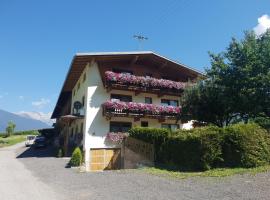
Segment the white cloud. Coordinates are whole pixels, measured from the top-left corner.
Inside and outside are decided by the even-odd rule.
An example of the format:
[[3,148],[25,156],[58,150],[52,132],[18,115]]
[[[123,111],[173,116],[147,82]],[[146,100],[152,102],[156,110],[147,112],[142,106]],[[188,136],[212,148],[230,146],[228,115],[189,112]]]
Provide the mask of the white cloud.
[[52,113],[52,112],[47,113],[39,112],[34,112],[22,111],[14,114],[18,114],[18,115],[32,119],[38,120],[43,122],[49,125],[51,125],[56,121],[51,119],[50,120]]
[[36,107],[41,108],[50,103],[50,100],[48,99],[42,98],[38,101],[34,101],[33,100],[32,105]]
[[20,96],[18,97],[20,100],[24,100],[24,96]]
[[270,16],[265,14],[258,18],[258,25],[253,29],[258,36],[264,33],[265,31],[266,33],[266,30],[270,28]]

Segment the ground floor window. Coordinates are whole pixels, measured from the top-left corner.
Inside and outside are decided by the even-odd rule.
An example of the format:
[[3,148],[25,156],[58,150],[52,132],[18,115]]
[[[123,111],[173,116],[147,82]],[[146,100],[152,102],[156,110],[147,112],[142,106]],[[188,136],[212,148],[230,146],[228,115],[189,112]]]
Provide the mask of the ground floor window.
[[177,124],[162,124],[161,127],[162,128],[170,129],[172,131],[176,131],[174,130],[179,129],[179,125]]
[[110,122],[110,132],[128,132],[128,130],[130,130],[132,126],[132,123],[130,122]]

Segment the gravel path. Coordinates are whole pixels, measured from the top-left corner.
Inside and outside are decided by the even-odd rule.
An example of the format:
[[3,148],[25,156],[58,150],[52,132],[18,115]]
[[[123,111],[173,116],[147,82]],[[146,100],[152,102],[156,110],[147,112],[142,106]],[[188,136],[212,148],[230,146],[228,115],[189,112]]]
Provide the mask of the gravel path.
[[[36,188],[35,184],[42,184],[45,189],[51,193],[55,192],[66,200],[122,200],[155,199],[200,200],[204,199],[215,200],[247,199],[254,200],[270,200],[270,172],[259,174],[255,176],[251,175],[240,175],[224,178],[194,178],[179,180],[164,178],[147,174],[138,170],[124,171],[111,171],[95,173],[80,173],[74,169],[64,168],[68,160],[50,157],[50,150],[30,150],[22,147],[16,150],[19,159],[11,158],[10,162],[18,161],[26,167],[29,171],[27,176],[35,181],[31,188]],[[11,172],[9,176],[14,176],[13,170],[8,170]],[[40,198],[29,198],[32,199],[42,199]],[[24,168],[21,164],[19,168]],[[0,188],[4,187],[0,184]],[[3,174],[0,177],[2,178]]]

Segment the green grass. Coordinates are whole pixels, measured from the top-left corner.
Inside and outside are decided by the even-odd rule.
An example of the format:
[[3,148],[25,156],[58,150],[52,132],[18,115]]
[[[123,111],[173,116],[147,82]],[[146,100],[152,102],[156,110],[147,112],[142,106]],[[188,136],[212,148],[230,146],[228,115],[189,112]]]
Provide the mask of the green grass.
[[13,135],[15,136],[6,137],[0,136],[0,148],[3,147],[14,145],[21,142],[25,141],[26,136],[22,135]]
[[256,175],[254,174],[265,172],[270,170],[270,165],[266,165],[268,166],[264,166],[253,168],[222,168],[212,169],[207,171],[201,172],[189,172],[171,171],[166,169],[154,168],[155,167],[147,168],[142,168],[141,170],[147,173],[154,175],[165,177],[180,179],[183,179],[193,177],[225,177],[240,174],[249,174]]

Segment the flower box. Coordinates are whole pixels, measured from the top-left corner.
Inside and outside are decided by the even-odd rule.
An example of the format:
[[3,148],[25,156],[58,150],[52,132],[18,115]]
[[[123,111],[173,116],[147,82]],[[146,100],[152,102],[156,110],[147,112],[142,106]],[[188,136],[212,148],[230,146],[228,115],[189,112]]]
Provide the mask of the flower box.
[[151,104],[139,103],[132,102],[112,101],[110,100],[103,103],[103,108],[105,113],[112,113],[116,115],[119,114],[125,114],[149,116],[158,118],[163,117],[179,117],[181,112],[181,108],[179,107],[171,106],[167,106]]
[[150,77],[138,76],[133,75],[125,73],[117,73],[110,71],[106,71],[105,74],[106,86],[112,86],[112,85],[116,86],[129,87],[130,89],[143,91],[162,92],[175,93],[177,94],[182,92],[186,86],[186,83],[173,81],[164,79],[158,79]]

